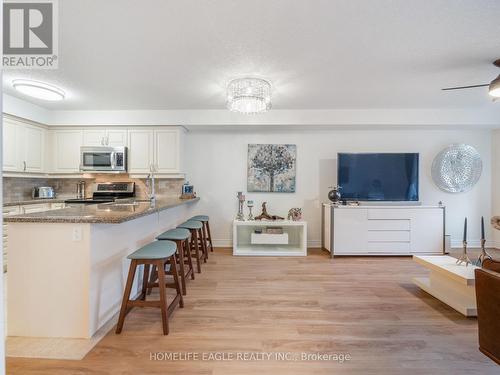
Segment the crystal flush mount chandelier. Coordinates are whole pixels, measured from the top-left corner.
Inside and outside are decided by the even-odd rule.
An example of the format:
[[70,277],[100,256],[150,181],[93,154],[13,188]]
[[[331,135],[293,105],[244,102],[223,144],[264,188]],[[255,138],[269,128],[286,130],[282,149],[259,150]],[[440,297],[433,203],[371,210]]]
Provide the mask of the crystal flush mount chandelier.
[[238,112],[248,114],[253,114],[267,111],[271,109],[271,85],[269,81],[259,78],[240,78],[231,80],[227,86],[227,105],[228,109],[234,112]]

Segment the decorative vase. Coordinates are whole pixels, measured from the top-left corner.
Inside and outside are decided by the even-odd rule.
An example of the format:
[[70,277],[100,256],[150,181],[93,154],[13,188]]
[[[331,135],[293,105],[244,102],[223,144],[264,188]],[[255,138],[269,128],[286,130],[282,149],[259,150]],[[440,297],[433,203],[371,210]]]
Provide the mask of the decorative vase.
[[335,186],[333,187],[328,187],[331,189],[328,194],[328,198],[331,202],[336,203],[340,202],[341,198],[340,188],[339,186]]
[[244,221],[243,206],[243,205],[245,201],[245,196],[242,192],[238,192],[237,196],[239,205],[238,208],[238,212],[236,216],[236,220],[240,221]]

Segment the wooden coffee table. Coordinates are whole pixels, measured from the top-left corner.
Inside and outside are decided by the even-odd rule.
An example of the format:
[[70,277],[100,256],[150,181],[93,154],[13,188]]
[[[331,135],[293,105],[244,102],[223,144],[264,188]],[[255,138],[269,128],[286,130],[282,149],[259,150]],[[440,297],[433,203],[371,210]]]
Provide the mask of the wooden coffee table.
[[456,263],[456,258],[444,255],[438,255],[436,256],[413,256],[414,261],[429,269],[430,273],[430,277],[419,277],[413,278],[413,282],[422,289],[467,317],[477,316],[474,269],[479,268],[470,264],[466,266],[463,264],[460,265]]

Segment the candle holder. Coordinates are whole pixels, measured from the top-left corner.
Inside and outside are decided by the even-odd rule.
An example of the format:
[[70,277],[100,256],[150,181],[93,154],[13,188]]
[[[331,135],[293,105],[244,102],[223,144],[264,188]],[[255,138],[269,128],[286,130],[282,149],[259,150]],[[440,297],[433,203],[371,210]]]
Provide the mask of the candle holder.
[[242,194],[242,192],[238,192],[237,196],[239,204],[238,212],[236,216],[236,220],[240,221],[244,221],[243,206],[243,205],[245,201],[245,195]]
[[249,210],[249,211],[248,219],[246,219],[250,221],[254,220],[253,214],[252,213],[252,209],[254,205],[252,200],[248,200],[247,202],[247,206]]
[[492,258],[490,254],[486,251],[485,246],[486,241],[485,239],[481,239],[481,252],[479,256],[477,261],[477,265],[482,267],[484,261],[487,260],[487,259],[492,260]]
[[467,267],[469,263],[472,264],[472,262],[469,257],[467,253],[467,241],[463,241],[463,254],[457,259],[456,264],[460,265],[464,262],[466,267]]

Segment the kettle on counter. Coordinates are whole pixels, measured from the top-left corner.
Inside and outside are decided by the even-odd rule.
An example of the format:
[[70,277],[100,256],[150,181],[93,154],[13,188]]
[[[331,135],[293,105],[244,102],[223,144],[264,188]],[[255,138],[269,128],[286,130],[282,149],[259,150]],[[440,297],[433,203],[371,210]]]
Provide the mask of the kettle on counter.
[[51,199],[55,198],[55,192],[53,187],[47,186],[44,186],[40,187],[34,187],[32,190],[32,198],[35,199]]

